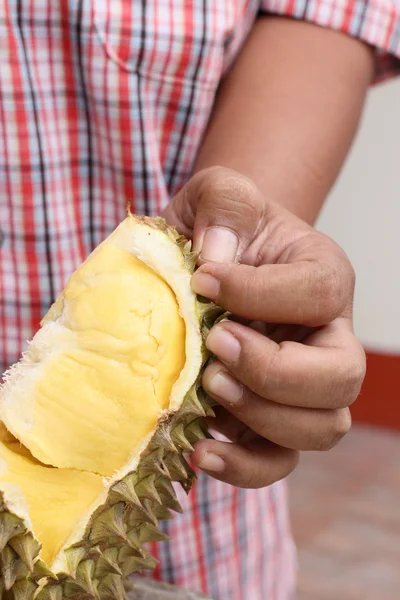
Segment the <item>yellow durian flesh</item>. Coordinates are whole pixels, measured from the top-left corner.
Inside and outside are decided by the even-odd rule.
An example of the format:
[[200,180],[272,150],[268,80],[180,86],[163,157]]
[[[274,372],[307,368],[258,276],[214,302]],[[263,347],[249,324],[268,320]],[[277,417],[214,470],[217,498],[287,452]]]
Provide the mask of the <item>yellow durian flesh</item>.
[[29,516],[35,536],[42,546],[40,557],[50,565],[66,540],[70,537],[79,522],[104,491],[104,485],[100,476],[71,469],[60,469],[47,467],[35,460],[23,446],[16,440],[5,434],[4,430],[0,428],[0,488],[5,492],[7,500],[20,508],[28,510]]
[[170,287],[144,263],[124,250],[106,242],[72,276],[58,302],[63,308],[52,336],[52,349],[44,352],[37,378],[28,394],[22,385],[13,397],[13,404],[8,408],[6,423],[12,433],[18,437],[38,460],[60,468],[76,468],[110,477],[127,462],[146,436],[153,430],[163,411],[167,409],[172,388],[185,363],[185,326],[178,307],[176,298]]

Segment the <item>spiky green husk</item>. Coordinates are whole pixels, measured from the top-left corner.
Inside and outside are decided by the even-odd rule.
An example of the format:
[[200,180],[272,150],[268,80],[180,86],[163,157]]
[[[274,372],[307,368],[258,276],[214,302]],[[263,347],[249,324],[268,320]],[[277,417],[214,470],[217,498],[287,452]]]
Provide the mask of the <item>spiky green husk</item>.
[[[6,600],[62,600],[66,598],[77,600],[123,600],[127,598],[124,583],[129,575],[138,571],[155,568],[157,562],[144,547],[147,542],[164,540],[167,536],[156,527],[160,521],[171,518],[171,511],[182,512],[172,482],[179,482],[188,493],[196,476],[182,454],[193,449],[193,443],[208,436],[202,418],[214,415],[211,406],[200,385],[201,371],[197,381],[187,393],[180,409],[160,422],[150,443],[142,454],[137,469],[112,485],[104,504],[98,508],[92,516],[80,541],[64,551],[67,568],[63,573],[52,573],[39,556],[40,546],[22,520],[11,512],[0,492],[0,563],[2,578],[0,582],[0,597]],[[166,225],[165,220],[140,217],[141,222],[163,231],[182,251],[185,266],[190,273],[194,271],[197,255],[191,252],[191,242]],[[197,310],[204,341],[212,325],[221,317],[223,310],[202,298],[198,298]],[[209,355],[203,343],[203,369]]]

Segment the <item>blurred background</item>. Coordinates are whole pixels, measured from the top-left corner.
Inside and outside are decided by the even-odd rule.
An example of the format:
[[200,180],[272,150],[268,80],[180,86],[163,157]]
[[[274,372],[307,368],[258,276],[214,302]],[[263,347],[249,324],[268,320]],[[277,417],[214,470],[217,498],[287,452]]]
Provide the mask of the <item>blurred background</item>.
[[300,466],[290,478],[293,528],[300,554],[300,570],[298,600],[400,600],[400,236],[400,80],[372,88],[358,137],[340,178],[328,201],[318,224],[319,229],[333,238],[346,250],[356,270],[355,328],[367,352],[367,375],[361,395],[352,410],[354,425],[350,434],[331,452],[324,454],[309,453],[303,456]]

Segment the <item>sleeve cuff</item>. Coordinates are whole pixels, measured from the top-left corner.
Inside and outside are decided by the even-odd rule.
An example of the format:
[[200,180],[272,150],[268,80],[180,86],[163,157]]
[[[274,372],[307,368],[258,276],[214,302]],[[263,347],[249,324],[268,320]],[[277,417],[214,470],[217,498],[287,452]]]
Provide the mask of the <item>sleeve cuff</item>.
[[263,0],[260,7],[262,12],[292,17],[345,33],[363,41],[376,48],[376,71],[374,83],[380,82],[400,73],[400,4],[398,0]]

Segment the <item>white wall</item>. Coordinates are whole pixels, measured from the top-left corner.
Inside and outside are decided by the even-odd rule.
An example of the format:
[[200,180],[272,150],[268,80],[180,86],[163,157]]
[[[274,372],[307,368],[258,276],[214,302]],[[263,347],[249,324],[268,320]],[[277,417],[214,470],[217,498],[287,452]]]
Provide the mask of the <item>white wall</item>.
[[346,250],[356,270],[357,280],[355,311],[355,322],[357,334],[368,349],[385,350],[400,353],[400,79],[376,87],[371,90],[362,126],[348,161],[336,186],[327,202],[318,224],[319,229],[331,236]]

